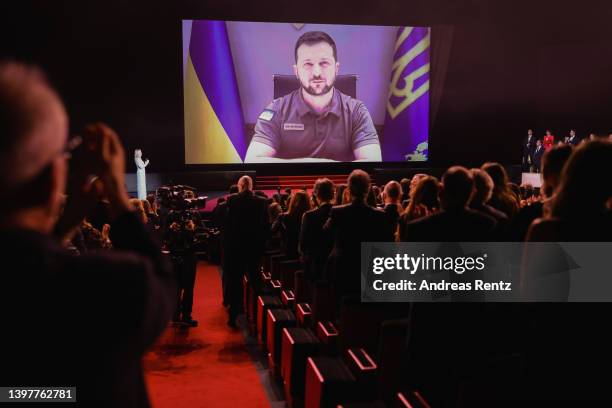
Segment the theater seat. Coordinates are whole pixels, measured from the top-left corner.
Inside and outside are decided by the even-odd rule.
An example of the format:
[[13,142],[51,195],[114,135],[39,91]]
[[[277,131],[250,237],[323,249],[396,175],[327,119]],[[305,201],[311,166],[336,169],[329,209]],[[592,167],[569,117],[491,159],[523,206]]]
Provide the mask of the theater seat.
[[312,327],[312,311],[310,305],[307,303],[296,303],[296,314],[297,322],[298,326],[304,328],[308,328]]
[[283,309],[269,309],[267,313],[267,343],[269,368],[271,373],[276,377],[280,377],[282,345],[282,334],[284,328],[295,327],[296,323],[296,319],[294,314],[292,311]]
[[317,338],[310,329],[298,328],[285,328],[283,331],[282,343],[281,376],[283,379],[285,394],[290,406],[296,406],[295,401],[303,401],[307,358],[318,355],[320,351],[321,345]]
[[408,319],[403,319],[384,321],[381,326],[380,333],[380,342],[376,360],[378,364],[378,395],[380,399],[391,406],[396,396],[397,390],[402,386],[402,366],[403,362],[402,357],[406,355],[407,349],[407,338],[410,320]]
[[315,285],[311,307],[313,316],[312,317],[315,324],[321,321],[335,321],[336,313],[336,307],[333,290],[329,284],[320,282]]
[[357,399],[358,392],[356,379],[344,363],[341,358],[327,357],[309,357],[307,361],[305,392],[305,397],[304,404],[305,408],[335,407],[342,402],[350,402]]
[[383,321],[396,317],[408,317],[408,312],[402,304],[386,304],[362,303],[359,295],[352,295],[343,297],[340,311],[339,328],[340,335],[339,340],[340,349],[344,350],[355,347],[360,347],[365,349],[370,355],[375,356],[378,351],[380,328]]
[[284,288],[287,288],[293,290],[295,283],[295,273],[302,268],[302,263],[298,260],[294,259],[290,259],[279,262],[279,278]]
[[322,321],[317,323],[316,331],[317,337],[320,341],[322,345],[323,352],[327,355],[333,355],[337,354],[338,350],[338,341],[339,333],[333,323],[329,321]]
[[273,309],[282,307],[282,303],[280,299],[276,296],[270,295],[263,295],[258,297],[257,320],[257,327],[258,339],[262,349],[265,349],[267,344],[267,312],[269,309]]
[[417,391],[411,391],[407,392],[400,392],[396,394],[396,398],[394,407],[397,408],[431,408],[431,407],[425,398]]

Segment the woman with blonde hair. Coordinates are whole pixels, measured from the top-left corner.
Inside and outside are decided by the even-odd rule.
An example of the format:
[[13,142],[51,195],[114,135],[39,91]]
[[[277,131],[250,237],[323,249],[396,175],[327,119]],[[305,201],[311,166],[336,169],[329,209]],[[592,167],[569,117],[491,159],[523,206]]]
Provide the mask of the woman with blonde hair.
[[142,200],[146,199],[147,195],[146,180],[146,174],[145,167],[149,165],[149,160],[147,159],[143,161],[142,158],[142,152],[140,149],[136,149],[134,153],[134,158],[137,169],[136,176],[137,174],[137,189],[138,199]]
[[410,200],[405,212],[400,217],[398,225],[398,237],[402,237],[404,232],[405,225],[409,222],[428,215],[437,211],[440,207],[438,195],[439,193],[439,182],[437,178],[432,176],[425,176],[420,178],[415,187],[410,190]]

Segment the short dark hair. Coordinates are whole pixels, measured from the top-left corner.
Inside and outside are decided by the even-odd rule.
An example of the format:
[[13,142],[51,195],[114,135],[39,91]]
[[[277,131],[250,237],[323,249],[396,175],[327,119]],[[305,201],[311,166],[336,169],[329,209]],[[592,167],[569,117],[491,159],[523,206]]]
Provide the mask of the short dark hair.
[[334,193],[334,183],[327,178],[321,178],[316,180],[313,190],[313,193],[318,200],[324,201],[328,201],[332,200]]
[[352,171],[348,178],[348,186],[350,193],[352,197],[360,199],[364,199],[368,193],[370,185],[370,179],[369,174],[362,170],[357,169]]
[[471,197],[474,183],[472,174],[465,168],[461,166],[451,166],[444,174],[442,178],[442,182],[444,189],[444,196],[446,203],[455,206],[465,206]]
[[299,47],[303,44],[311,45],[322,42],[328,43],[332,47],[334,60],[337,61],[337,52],[336,45],[333,39],[327,33],[320,31],[309,31],[300,36],[296,43],[294,52],[295,56],[295,60],[297,63],[297,52]]

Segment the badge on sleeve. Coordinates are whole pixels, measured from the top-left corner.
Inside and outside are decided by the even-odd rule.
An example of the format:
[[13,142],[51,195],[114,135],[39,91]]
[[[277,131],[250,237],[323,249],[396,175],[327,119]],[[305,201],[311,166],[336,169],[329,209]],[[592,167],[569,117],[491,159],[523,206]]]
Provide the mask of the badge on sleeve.
[[304,124],[298,123],[284,123],[283,125],[283,129],[288,131],[292,130],[297,131],[303,131],[304,129]]
[[263,109],[265,110],[259,115],[259,119],[265,120],[266,121],[270,121],[273,117],[275,112],[271,110],[267,109]]

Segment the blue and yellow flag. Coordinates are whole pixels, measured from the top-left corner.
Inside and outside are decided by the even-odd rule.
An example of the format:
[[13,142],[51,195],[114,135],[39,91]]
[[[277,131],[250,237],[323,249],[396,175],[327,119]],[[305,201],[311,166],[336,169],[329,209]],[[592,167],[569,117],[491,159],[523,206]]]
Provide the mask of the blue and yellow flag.
[[400,27],[398,31],[392,68],[392,74],[388,97],[385,123],[383,135],[382,151],[383,161],[427,161],[428,148],[429,116],[430,36],[430,29],[423,27]]
[[190,43],[184,82],[185,134],[185,160],[187,164],[216,163],[242,163],[246,153],[247,143],[241,104],[225,22],[221,21],[200,21],[194,20],[192,26]]

